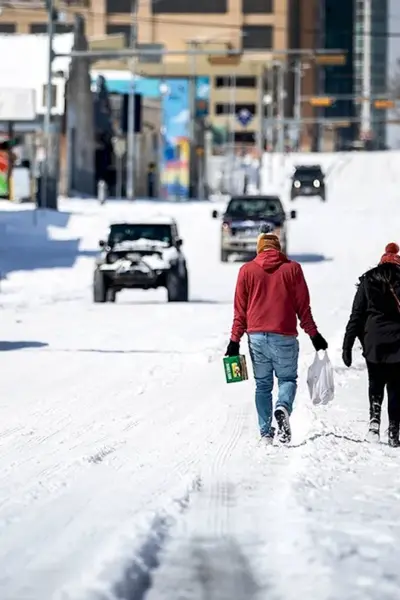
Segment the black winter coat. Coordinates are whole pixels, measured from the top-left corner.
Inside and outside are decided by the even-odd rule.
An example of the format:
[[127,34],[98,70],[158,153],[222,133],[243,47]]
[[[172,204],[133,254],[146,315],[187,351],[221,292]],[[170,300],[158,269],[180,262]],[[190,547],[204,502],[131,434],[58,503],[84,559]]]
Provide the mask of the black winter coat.
[[354,300],[351,315],[347,326],[343,344],[343,350],[351,350],[357,337],[360,341],[363,349],[363,354],[367,361],[373,363],[400,363],[400,308],[396,297],[400,302],[400,266],[389,263],[378,266],[367,272],[361,277]]

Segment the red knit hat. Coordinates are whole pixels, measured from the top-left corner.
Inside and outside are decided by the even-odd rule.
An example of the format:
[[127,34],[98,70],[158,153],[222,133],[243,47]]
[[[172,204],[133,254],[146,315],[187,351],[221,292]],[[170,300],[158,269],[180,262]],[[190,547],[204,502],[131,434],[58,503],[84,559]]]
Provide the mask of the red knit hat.
[[396,264],[400,266],[400,258],[399,253],[400,249],[398,245],[395,243],[390,243],[385,247],[385,252],[381,258],[380,263],[381,264],[387,263],[391,263]]

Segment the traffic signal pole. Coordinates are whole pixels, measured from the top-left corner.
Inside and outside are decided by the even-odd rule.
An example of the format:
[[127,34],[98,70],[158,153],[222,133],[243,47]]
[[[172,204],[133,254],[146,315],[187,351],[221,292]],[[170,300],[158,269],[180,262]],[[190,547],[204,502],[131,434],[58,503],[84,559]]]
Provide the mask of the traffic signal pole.
[[363,99],[362,103],[361,124],[361,132],[365,139],[370,135],[372,127],[371,118],[371,51],[372,47],[371,24],[371,0],[364,0],[363,55],[362,89],[362,93]]
[[[135,125],[136,117],[135,110],[136,106],[135,101],[135,65],[136,57],[132,55],[131,62],[131,77],[128,101],[127,144],[127,181],[126,190],[128,200],[135,200],[135,176],[136,168],[135,135]],[[130,48],[135,51],[137,40],[137,22],[138,0],[132,0],[131,11],[130,40]]]
[[51,118],[52,106],[52,65],[54,56],[53,52],[54,30],[54,0],[46,0],[46,4],[48,13],[48,44],[49,44],[47,60],[47,79],[46,102],[46,111],[44,117],[44,129],[43,127],[45,150],[45,156],[43,166],[41,196],[41,204],[42,208],[48,208],[49,176],[50,137]]

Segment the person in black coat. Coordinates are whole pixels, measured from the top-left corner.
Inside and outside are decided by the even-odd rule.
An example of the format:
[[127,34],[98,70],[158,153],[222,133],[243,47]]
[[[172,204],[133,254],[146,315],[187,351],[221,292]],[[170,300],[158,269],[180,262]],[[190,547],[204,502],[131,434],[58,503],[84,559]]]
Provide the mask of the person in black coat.
[[349,321],[346,330],[343,345],[343,360],[346,366],[350,367],[352,363],[352,350],[356,337],[360,340],[367,366],[369,383],[370,421],[368,439],[379,441],[381,413],[385,387],[387,387],[389,424],[389,446],[400,447],[399,435],[400,421],[400,266],[399,245],[392,243],[387,246],[378,266],[368,271],[360,278]]

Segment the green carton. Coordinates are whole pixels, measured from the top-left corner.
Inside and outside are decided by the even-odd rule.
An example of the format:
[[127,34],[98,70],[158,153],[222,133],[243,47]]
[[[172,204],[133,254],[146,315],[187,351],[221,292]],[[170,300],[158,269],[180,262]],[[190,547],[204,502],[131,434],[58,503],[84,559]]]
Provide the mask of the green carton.
[[226,381],[227,383],[231,383],[243,381],[248,380],[248,373],[247,368],[246,359],[244,355],[230,357],[228,356],[223,358]]

